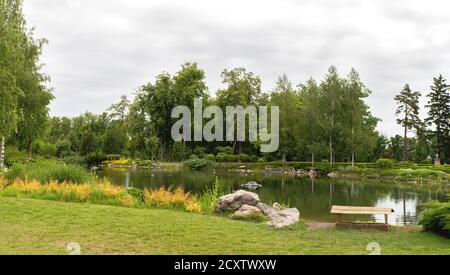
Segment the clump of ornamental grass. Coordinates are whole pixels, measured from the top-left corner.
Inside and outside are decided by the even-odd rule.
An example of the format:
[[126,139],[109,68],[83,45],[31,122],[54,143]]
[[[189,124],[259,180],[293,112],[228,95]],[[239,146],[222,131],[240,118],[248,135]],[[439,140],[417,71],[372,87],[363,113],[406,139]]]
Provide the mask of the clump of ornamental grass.
[[137,203],[136,200],[121,187],[112,185],[105,181],[100,182],[97,184],[84,183],[86,184],[74,184],[66,182],[60,183],[56,181],[52,181],[43,184],[36,180],[25,180],[17,179],[8,184],[4,184],[0,190],[0,195],[10,197],[18,197],[69,202],[76,202],[111,205],[130,207],[134,207]]
[[211,187],[207,187],[203,193],[200,197],[200,203],[202,211],[208,213],[213,212],[215,208],[216,203],[218,202],[219,198],[225,195],[230,193],[231,189],[229,191],[217,177],[216,178],[214,182]]
[[148,189],[144,191],[144,201],[145,205],[153,207],[162,208],[177,209],[181,209],[190,212],[199,213],[202,209],[198,198],[190,193],[184,191],[183,187],[178,187],[173,191],[169,190],[164,187],[160,187],[159,189],[152,190],[148,190]]
[[168,190],[163,187],[155,190],[151,190],[147,189],[143,191],[135,189],[128,190],[124,187],[112,185],[105,179],[101,180],[97,179],[95,183],[84,183],[74,184],[70,182],[59,182],[55,180],[51,180],[46,183],[42,183],[38,180],[34,179],[30,180],[17,178],[11,181],[4,178],[0,178],[0,196],[26,198],[67,202],[88,203],[104,205],[111,205],[129,207],[148,207],[177,209],[189,212],[198,213],[202,212],[202,207],[198,198],[190,193],[184,191],[183,187],[179,187],[174,190]]

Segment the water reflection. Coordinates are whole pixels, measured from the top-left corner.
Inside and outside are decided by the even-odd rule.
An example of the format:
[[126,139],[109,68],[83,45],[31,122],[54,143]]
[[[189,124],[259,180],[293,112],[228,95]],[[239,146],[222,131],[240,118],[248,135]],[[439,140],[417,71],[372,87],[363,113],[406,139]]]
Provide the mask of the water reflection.
[[[283,175],[268,175],[261,173],[249,175],[236,173],[222,172],[198,172],[194,171],[162,172],[143,170],[113,169],[106,169],[98,172],[100,176],[108,176],[114,184],[143,189],[150,188],[183,186],[186,190],[198,194],[204,191],[206,187],[211,185],[216,175],[229,188],[235,190],[242,189],[241,185],[253,180],[263,186],[254,191],[260,195],[261,200],[270,204],[276,202],[285,204],[299,209],[303,218],[318,221],[332,222],[336,219],[329,213],[332,205],[365,206],[384,207],[393,208],[395,212],[388,221],[392,224],[403,225],[418,224],[419,214],[422,210],[422,204],[432,199],[445,201],[445,191],[448,187],[443,186],[386,184],[371,182],[324,178],[315,179],[294,177]],[[365,217],[347,217],[353,219],[380,221],[384,221],[384,216]]]

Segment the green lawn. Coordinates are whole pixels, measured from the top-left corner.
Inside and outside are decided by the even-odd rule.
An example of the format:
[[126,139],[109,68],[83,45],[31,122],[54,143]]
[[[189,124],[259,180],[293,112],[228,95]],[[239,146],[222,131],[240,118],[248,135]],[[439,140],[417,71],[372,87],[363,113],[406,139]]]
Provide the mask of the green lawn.
[[317,230],[308,229],[303,225],[281,230],[272,229],[265,225],[231,220],[221,217],[192,214],[169,210],[151,210],[46,201],[0,197],[0,254],[67,254],[66,245],[72,241],[81,244],[81,254],[369,254],[366,248],[369,243],[376,242],[381,244],[381,254],[450,254],[450,240],[416,230],[396,228],[389,232],[365,231]]

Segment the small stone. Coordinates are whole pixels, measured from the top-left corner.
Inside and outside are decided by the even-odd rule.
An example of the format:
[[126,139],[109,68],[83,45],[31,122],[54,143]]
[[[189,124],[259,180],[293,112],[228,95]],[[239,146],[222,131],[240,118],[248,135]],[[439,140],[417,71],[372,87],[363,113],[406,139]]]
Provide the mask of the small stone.
[[247,205],[243,205],[238,211],[236,211],[234,215],[239,216],[247,216],[255,214],[261,213],[261,210],[258,208],[254,206]]

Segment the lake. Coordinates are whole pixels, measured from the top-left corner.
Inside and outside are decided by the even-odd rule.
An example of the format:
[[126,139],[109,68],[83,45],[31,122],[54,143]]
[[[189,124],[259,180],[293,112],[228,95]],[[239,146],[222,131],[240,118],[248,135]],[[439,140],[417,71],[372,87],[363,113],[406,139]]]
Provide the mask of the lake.
[[[277,174],[268,174],[262,173],[248,174],[236,172],[190,171],[152,171],[144,169],[130,169],[106,168],[97,172],[100,177],[108,177],[113,184],[142,189],[146,188],[153,189],[163,186],[167,188],[181,186],[186,190],[195,194],[200,194],[218,178],[223,182],[226,187],[235,190],[244,189],[241,185],[254,180],[263,186],[257,190],[249,190],[259,194],[261,201],[270,204],[277,202],[298,208],[303,219],[324,222],[333,222],[337,219],[329,213],[332,205],[367,206],[392,208],[396,211],[389,219],[389,224],[402,225],[416,225],[419,220],[419,214],[424,208],[420,205],[432,199],[445,201],[445,187],[437,185],[428,185],[389,183],[381,183],[370,181],[324,178],[313,179]],[[358,220],[370,220],[384,223],[384,216],[372,216],[364,217],[358,216]],[[347,217],[352,221],[357,217]]]

